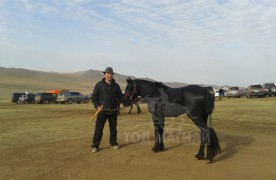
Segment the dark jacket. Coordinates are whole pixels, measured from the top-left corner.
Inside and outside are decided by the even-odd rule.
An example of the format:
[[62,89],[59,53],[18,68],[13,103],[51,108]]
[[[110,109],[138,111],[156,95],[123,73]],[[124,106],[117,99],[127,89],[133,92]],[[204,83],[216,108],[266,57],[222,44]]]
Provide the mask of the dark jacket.
[[120,86],[116,83],[114,79],[113,80],[111,84],[106,83],[105,79],[104,78],[96,84],[92,95],[92,102],[95,108],[97,108],[102,105],[103,105],[103,108],[109,110],[113,110],[118,109],[118,105],[120,104],[122,96],[122,92]]

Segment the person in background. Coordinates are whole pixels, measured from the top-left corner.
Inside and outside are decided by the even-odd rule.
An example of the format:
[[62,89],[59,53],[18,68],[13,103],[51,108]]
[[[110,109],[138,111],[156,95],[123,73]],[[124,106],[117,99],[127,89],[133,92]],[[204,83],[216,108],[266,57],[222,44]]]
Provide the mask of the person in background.
[[219,90],[219,100],[222,100],[222,98],[224,95],[224,90],[222,86]]

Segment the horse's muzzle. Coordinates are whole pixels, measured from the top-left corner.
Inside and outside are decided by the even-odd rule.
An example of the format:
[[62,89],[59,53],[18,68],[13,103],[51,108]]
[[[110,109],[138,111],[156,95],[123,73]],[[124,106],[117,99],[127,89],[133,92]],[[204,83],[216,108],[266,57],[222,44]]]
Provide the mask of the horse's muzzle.
[[131,104],[131,100],[129,96],[124,95],[122,101],[122,103],[125,107],[130,105]]

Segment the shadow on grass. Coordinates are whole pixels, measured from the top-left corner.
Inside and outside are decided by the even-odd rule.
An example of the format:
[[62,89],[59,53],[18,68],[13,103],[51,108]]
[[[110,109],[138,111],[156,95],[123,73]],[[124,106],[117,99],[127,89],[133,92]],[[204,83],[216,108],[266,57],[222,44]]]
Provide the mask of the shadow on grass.
[[[222,149],[220,154],[215,157],[215,161],[225,160],[226,159],[231,158],[236,154],[237,154],[239,150],[255,142],[255,138],[248,136],[230,134],[222,133],[218,132],[217,134],[219,139],[220,144]],[[195,135],[200,133],[196,133],[196,131],[188,132],[193,134],[194,132],[195,136],[191,138],[195,138],[187,141],[181,141],[175,142],[173,143],[164,141],[165,149],[160,152],[165,152],[175,148],[177,148],[183,145],[189,145],[198,146],[199,149],[200,144],[200,140],[199,138],[198,140],[199,136]],[[136,144],[147,145],[154,146],[154,136],[150,136],[148,137],[150,138],[143,142],[144,141],[128,141],[119,145],[123,148]],[[206,147],[205,149],[205,156],[206,154]],[[195,155],[197,152],[196,150]]]
[[224,160],[230,158],[231,158],[236,154],[237,154],[240,149],[253,143],[255,140],[253,137],[241,135],[227,134],[222,133],[218,133],[218,137],[221,145],[224,144],[224,148],[223,146],[222,149],[221,154],[216,157],[215,160],[216,161]]

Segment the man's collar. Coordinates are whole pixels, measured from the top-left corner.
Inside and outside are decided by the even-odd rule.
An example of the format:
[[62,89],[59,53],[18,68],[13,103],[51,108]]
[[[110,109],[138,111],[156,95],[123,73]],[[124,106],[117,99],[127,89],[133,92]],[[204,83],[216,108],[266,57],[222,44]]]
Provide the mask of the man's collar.
[[[115,79],[113,78],[110,84],[115,83],[113,82],[115,82]],[[106,79],[104,78],[101,80],[107,84],[108,84],[110,83],[108,83],[104,80]]]

